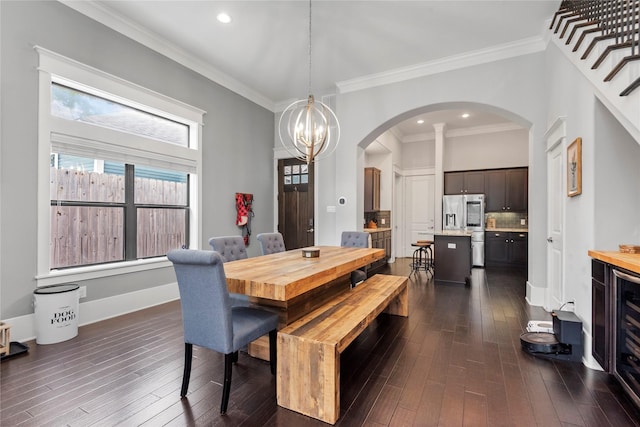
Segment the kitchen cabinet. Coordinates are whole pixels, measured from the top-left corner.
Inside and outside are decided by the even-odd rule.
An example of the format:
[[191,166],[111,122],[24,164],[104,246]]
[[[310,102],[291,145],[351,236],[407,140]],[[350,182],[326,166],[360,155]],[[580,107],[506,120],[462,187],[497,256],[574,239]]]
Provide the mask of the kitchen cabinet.
[[486,171],[485,176],[486,212],[527,212],[528,206],[528,168],[515,168],[511,169],[503,169]]
[[515,232],[487,231],[485,234],[485,266],[492,266],[526,267],[528,262],[528,232]]
[[385,257],[375,262],[370,265],[369,269],[372,270],[379,268],[387,264],[388,259],[391,257],[391,230],[384,230],[374,231],[370,229],[365,231],[367,231],[370,233],[372,246],[374,248],[380,248],[385,250]]
[[364,170],[365,175],[364,178],[364,212],[374,212],[380,210],[380,169],[369,167]]
[[610,372],[610,339],[608,331],[612,331],[610,305],[611,298],[609,274],[609,267],[605,263],[592,259],[592,355],[606,372]]
[[477,171],[446,172],[444,175],[444,195],[469,194],[485,194],[485,171],[480,170]]

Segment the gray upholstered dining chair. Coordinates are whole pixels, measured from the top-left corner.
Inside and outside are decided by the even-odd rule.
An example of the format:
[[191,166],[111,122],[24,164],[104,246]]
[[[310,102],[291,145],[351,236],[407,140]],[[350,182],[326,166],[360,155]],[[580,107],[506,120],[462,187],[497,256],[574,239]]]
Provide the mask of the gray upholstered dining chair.
[[[367,232],[344,231],[341,236],[341,246],[346,247],[355,247],[366,248],[371,247],[371,243],[370,234]],[[350,282],[352,287],[356,286],[367,279],[367,266],[351,272]]]
[[[220,254],[224,262],[225,262],[248,258],[246,249],[243,237],[239,235],[229,236],[214,237],[210,238],[208,242],[212,249]],[[233,306],[249,306],[250,304],[248,296],[236,293],[230,293]]]
[[187,394],[190,379],[193,345],[204,347],[224,354],[224,376],[221,409],[221,415],[226,413],[229,399],[232,374],[232,364],[237,361],[239,350],[258,338],[268,333],[269,337],[271,373],[275,375],[276,363],[276,330],[278,322],[278,315],[262,309],[251,307],[233,307],[228,292],[222,257],[215,251],[178,249],[168,252],[167,257],[173,264],[179,288],[183,322],[185,349],[185,360],[181,392],[181,398]]
[[212,237],[208,241],[213,250],[218,252],[222,257],[224,262],[232,261],[240,259],[246,259],[248,257],[243,237],[239,235],[230,236]]
[[282,234],[278,232],[274,232],[272,233],[261,233],[257,235],[257,239],[260,243],[262,252],[262,255],[266,255],[274,253],[282,252],[286,251],[286,249],[283,238]]

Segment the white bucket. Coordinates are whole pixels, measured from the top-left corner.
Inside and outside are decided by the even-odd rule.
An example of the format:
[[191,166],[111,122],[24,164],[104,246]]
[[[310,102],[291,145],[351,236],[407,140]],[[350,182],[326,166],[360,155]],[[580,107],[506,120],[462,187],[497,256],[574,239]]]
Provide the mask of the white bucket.
[[34,291],[34,306],[36,330],[36,344],[50,344],[65,341],[77,336],[78,332],[79,296],[79,286],[74,284],[66,284],[64,285],[55,285],[40,287]]

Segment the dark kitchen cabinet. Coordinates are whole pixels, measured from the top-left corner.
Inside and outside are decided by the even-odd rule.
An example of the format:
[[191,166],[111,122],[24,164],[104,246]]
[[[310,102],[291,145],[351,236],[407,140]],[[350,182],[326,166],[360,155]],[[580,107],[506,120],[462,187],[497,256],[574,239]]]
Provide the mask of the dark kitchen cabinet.
[[364,178],[364,212],[374,212],[380,210],[380,169],[369,167],[364,170],[365,175]]
[[494,265],[502,265],[508,263],[508,245],[506,242],[508,233],[504,232],[485,232],[485,263],[487,266]]
[[391,257],[391,231],[389,230],[379,231],[372,231],[370,232],[372,247],[375,248],[380,248],[385,250],[385,257],[371,264],[369,268],[370,271],[381,267],[387,264],[388,259]]
[[485,178],[486,212],[526,212],[528,208],[528,168],[515,168],[511,169],[503,169],[486,171]]
[[444,195],[469,194],[485,194],[485,171],[481,170],[479,171],[445,172],[444,176]]
[[485,233],[485,265],[492,266],[526,267],[528,262],[528,233],[524,232],[506,232],[494,231]]
[[528,168],[518,168],[516,169],[512,169],[506,170],[506,199],[507,209],[516,212],[526,212],[528,208]]
[[610,372],[610,343],[608,331],[612,330],[610,308],[610,289],[608,277],[609,267],[605,264],[596,260],[592,260],[592,355],[606,372]]

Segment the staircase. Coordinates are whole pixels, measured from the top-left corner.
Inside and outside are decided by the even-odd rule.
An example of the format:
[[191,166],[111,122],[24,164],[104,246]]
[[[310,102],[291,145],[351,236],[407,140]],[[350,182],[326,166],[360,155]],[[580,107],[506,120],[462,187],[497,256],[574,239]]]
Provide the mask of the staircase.
[[639,49],[640,27],[640,0],[586,0],[582,1],[563,1],[553,18],[550,29],[553,33],[552,40],[567,57],[588,79],[596,89],[596,93],[601,102],[605,104],[632,136],[640,143],[640,53]]

